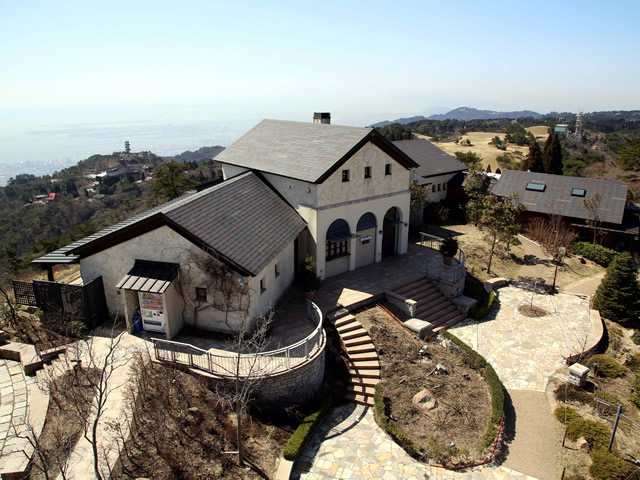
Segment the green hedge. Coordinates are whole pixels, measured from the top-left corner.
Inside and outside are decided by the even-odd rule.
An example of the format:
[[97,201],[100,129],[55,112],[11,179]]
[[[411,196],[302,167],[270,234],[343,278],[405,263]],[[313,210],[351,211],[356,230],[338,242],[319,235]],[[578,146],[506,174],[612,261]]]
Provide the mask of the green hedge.
[[625,368],[612,357],[602,354],[597,354],[592,356],[588,359],[588,363],[597,363],[597,375],[606,378],[615,378],[623,376],[625,372]]
[[312,412],[304,418],[302,422],[295,431],[285,446],[282,453],[284,458],[292,461],[298,458],[310,436],[331,407],[333,402],[331,395],[324,397],[315,404]]
[[419,453],[418,449],[409,438],[404,430],[394,421],[390,419],[386,413],[385,405],[384,404],[383,383],[381,382],[375,385],[374,406],[375,415],[381,428],[387,433],[410,455],[414,457],[417,457]]
[[485,302],[479,306],[469,311],[468,316],[471,318],[478,320],[487,316],[490,312],[495,299],[495,292],[491,292],[486,298]]
[[455,336],[448,332],[443,330],[439,334],[450,340],[468,355],[473,363],[473,367],[482,374],[489,386],[491,395],[491,414],[485,434],[480,442],[481,448],[485,448],[491,445],[495,439],[504,413],[504,391],[503,386],[497,374],[491,365],[478,353]]
[[569,248],[570,252],[576,255],[580,255],[601,265],[604,267],[608,267],[613,260],[619,253],[614,250],[598,245],[586,242],[574,242]]

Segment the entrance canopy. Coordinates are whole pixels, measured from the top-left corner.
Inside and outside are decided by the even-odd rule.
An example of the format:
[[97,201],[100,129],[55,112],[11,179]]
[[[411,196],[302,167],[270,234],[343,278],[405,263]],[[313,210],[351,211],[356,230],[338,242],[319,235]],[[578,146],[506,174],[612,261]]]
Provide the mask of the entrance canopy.
[[358,238],[359,235],[351,233],[349,226],[346,221],[342,219],[338,219],[333,222],[330,226],[327,232],[326,237],[328,241],[336,243],[340,243],[348,240],[352,238]]
[[115,288],[123,289],[161,294],[165,292],[177,275],[179,268],[179,264],[144,260],[135,260],[134,266],[120,281]]

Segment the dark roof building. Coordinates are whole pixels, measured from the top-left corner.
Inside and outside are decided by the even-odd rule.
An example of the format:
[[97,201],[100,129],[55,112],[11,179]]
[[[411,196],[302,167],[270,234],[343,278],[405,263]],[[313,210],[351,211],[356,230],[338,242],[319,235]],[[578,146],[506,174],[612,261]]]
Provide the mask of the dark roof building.
[[254,276],[260,272],[268,263],[306,227],[305,223],[293,208],[252,172],[246,172],[234,178],[199,192],[189,192],[177,199],[159,206],[36,259],[33,263],[46,264],[74,263],[83,257],[91,255],[159,227],[167,226],[200,247],[212,253],[218,258],[242,274]]
[[420,166],[413,172],[422,177],[429,178],[429,177],[457,173],[468,169],[466,166],[455,158],[428,141],[423,139],[412,139],[410,140],[402,140],[391,142],[395,145]]
[[506,197],[515,191],[519,196],[520,202],[526,206],[528,211],[586,220],[588,215],[587,211],[583,204],[583,200],[592,198],[598,192],[600,196],[600,204],[599,211],[601,221],[614,224],[620,224],[623,218],[627,197],[628,185],[622,182],[521,171],[504,170],[498,182],[493,186],[492,193],[497,196]]
[[379,134],[375,129],[333,125],[329,124],[273,120],[264,120],[215,157],[220,162],[313,183],[321,183],[365,144],[371,141],[407,168],[414,168],[418,165],[403,152],[396,148]]

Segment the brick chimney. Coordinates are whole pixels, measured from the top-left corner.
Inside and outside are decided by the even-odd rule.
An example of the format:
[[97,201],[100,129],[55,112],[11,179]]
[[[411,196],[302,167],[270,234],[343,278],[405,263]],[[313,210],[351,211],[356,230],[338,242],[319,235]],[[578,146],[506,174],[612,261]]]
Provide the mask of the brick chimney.
[[329,112],[320,113],[316,112],[315,111],[313,118],[313,123],[330,124],[331,122],[331,116]]

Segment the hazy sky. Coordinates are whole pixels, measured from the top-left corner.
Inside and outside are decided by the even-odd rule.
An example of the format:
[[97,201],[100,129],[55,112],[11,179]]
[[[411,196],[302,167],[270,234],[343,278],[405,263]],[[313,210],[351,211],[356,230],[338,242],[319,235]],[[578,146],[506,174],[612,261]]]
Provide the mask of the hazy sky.
[[98,147],[103,136],[107,145],[133,135],[130,130],[147,133],[147,138],[164,138],[176,148],[193,144],[191,137],[227,145],[262,118],[310,120],[313,111],[331,111],[333,123],[355,125],[466,106],[499,110],[584,111],[640,108],[640,35],[637,25],[640,12],[639,1],[437,2],[426,1],[382,2],[319,1],[307,2],[178,1],[119,2],[0,0],[0,162],[9,161],[21,152],[41,146],[51,134],[66,135],[72,144]]

